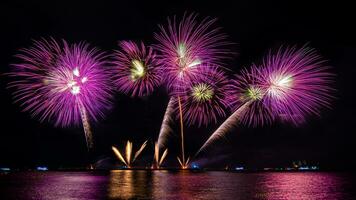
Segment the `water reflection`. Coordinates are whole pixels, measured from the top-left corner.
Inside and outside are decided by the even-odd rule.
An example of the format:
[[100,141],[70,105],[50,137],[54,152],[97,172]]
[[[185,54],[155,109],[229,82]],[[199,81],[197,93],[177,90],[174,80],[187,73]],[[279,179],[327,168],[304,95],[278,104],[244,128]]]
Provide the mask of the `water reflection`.
[[151,183],[152,175],[150,171],[140,170],[114,170],[110,172],[108,191],[108,198],[111,199],[149,199],[151,196]]
[[260,199],[272,199],[305,200],[312,199],[316,200],[333,199],[347,199],[347,195],[345,193],[343,189],[345,185],[344,180],[339,176],[334,174],[320,173],[273,173],[269,174],[264,174],[261,183],[261,187],[260,187],[263,192],[260,193]]
[[67,199],[75,200],[104,199],[168,199],[176,200],[183,199],[196,199],[200,200],[219,199],[227,199],[278,200],[331,199],[356,199],[355,188],[355,178],[354,174],[338,173],[245,173],[221,172],[203,172],[173,171],[115,170],[108,173],[104,172],[47,172],[43,173],[31,172],[12,173],[0,175],[0,195],[1,199]]
[[86,199],[88,200],[101,199],[105,198],[106,192],[107,179],[105,174],[86,172],[19,172],[17,173],[11,173],[4,177],[0,177],[0,195],[1,199],[43,199],[48,200],[69,199],[73,200],[78,199]]

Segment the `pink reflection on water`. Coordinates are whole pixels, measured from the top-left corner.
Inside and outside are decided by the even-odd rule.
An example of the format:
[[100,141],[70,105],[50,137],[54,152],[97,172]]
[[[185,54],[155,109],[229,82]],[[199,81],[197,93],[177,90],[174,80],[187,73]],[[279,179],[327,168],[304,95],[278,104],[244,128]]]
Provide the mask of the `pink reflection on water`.
[[315,172],[277,173],[273,172],[263,173],[246,173],[220,172],[207,171],[203,172],[175,171],[169,171],[161,170],[157,171],[135,170],[116,170],[109,172],[46,172],[42,173],[34,172],[23,172],[11,173],[0,176],[0,199],[47,199],[51,200],[58,199],[83,200],[100,199],[153,199],[158,200],[167,199],[178,200],[183,199],[206,200],[215,199],[240,200],[307,200],[342,200],[355,199],[356,195],[355,188],[355,175],[348,173],[319,173]]
[[264,176],[264,181],[261,181],[261,189],[256,195],[256,199],[264,199],[287,200],[310,200],[339,199],[343,199],[343,193],[340,189],[342,188],[343,180],[339,177],[333,174],[317,173],[269,173]]
[[225,190],[221,188],[226,184],[219,185],[217,177],[213,175],[209,177],[209,174],[216,174],[214,173],[206,172],[202,172],[194,173],[187,171],[180,171],[176,172],[164,171],[163,170],[154,172],[153,183],[153,199],[161,199],[188,200],[193,199],[197,200],[218,199],[226,199],[226,195],[223,195],[224,191]]
[[[7,184],[12,186],[7,190],[7,194],[11,196],[11,199],[15,199],[56,200],[61,199],[80,200],[84,199],[88,200],[101,199],[105,197],[106,193],[106,177],[102,174],[96,174],[89,172],[21,172],[14,174],[10,174]],[[5,196],[0,199],[7,199]]]

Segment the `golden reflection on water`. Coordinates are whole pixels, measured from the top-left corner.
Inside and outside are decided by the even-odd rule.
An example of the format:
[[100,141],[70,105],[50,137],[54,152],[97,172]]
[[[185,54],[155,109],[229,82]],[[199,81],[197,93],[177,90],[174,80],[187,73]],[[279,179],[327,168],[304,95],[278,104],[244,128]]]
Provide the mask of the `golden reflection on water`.
[[110,175],[108,189],[108,198],[113,199],[126,199],[145,198],[149,198],[151,195],[151,189],[150,184],[152,176],[150,172],[143,170],[111,170]]

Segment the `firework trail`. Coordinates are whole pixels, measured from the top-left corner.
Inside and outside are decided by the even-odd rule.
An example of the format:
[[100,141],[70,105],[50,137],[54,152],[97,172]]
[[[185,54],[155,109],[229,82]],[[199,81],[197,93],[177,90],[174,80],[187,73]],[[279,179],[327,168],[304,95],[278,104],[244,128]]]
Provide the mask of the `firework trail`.
[[174,106],[173,108],[174,102],[174,97],[171,97],[168,103],[164,116],[160,130],[157,144],[160,149],[163,149],[166,145],[167,140],[169,136],[172,131],[170,124],[172,123],[172,114],[174,110]]
[[128,140],[125,149],[125,157],[123,157],[123,156],[119,150],[116,147],[112,146],[112,149],[115,154],[119,159],[119,160],[125,164],[127,168],[131,168],[132,165],[134,161],[135,161],[145,148],[147,144],[147,139],[141,146],[139,150],[135,152],[133,159],[132,156],[133,143],[129,141]]
[[298,125],[304,122],[307,116],[314,115],[319,115],[320,109],[325,107],[330,108],[330,102],[333,90],[331,86],[334,75],[328,71],[330,67],[323,65],[325,63],[315,50],[304,46],[298,50],[296,47],[286,48],[282,47],[276,52],[270,51],[259,67],[253,66],[250,72],[244,71],[242,76],[238,76],[234,84],[237,91],[237,100],[240,107],[215,131],[199,150],[196,155],[198,154],[224,135],[240,122],[253,126],[271,123],[276,119],[280,119],[287,122]]
[[114,75],[113,76],[114,82],[118,90],[133,97],[138,96],[147,96],[153,92],[153,90],[161,84],[162,80],[161,76],[162,76],[161,70],[158,66],[156,55],[151,47],[146,47],[143,43],[137,44],[131,41],[123,41],[119,43],[120,50],[115,52],[112,57],[113,71]]
[[165,159],[168,153],[168,149],[165,149],[162,155],[161,156],[160,158],[160,152],[159,148],[160,149],[158,144],[157,142],[155,143],[154,156],[155,166],[153,167],[158,169],[162,166],[161,165]]
[[41,122],[45,120],[52,122],[56,126],[66,127],[72,125],[77,125],[82,124],[85,133],[88,149],[91,149],[93,145],[92,136],[90,129],[89,120],[95,121],[104,116],[104,112],[110,108],[111,88],[108,81],[110,77],[106,68],[105,56],[94,48],[89,48],[89,44],[83,43],[69,45],[65,40],[58,44],[54,39],[48,40],[43,39],[39,41],[35,41],[33,47],[22,49],[20,53],[15,56],[23,62],[12,65],[12,71],[8,75],[16,80],[9,83],[9,87],[15,89],[14,93],[13,91],[15,102],[21,102],[24,111],[30,112],[32,116],[38,118]]
[[[208,63],[217,65],[221,64],[221,60],[228,57],[231,53],[224,48],[231,43],[226,42],[226,35],[222,34],[218,28],[214,28],[216,19],[205,18],[200,22],[197,21],[197,15],[193,14],[187,15],[185,14],[180,22],[177,23],[176,18],[168,19],[168,23],[167,27],[159,26],[160,32],[154,35],[159,44],[154,45],[154,47],[159,53],[159,59],[164,76],[164,81],[170,93],[175,92],[175,90],[188,82],[196,76],[201,76],[197,70],[202,64]],[[184,148],[183,119],[180,120],[182,151],[182,160],[180,160],[181,165],[185,163]],[[180,97],[173,97],[180,103]],[[180,116],[182,119],[181,107],[179,105]],[[169,110],[167,109],[166,114],[169,114]],[[163,145],[160,142],[159,147]],[[169,118],[165,116],[164,119]],[[163,134],[166,132],[159,132]]]

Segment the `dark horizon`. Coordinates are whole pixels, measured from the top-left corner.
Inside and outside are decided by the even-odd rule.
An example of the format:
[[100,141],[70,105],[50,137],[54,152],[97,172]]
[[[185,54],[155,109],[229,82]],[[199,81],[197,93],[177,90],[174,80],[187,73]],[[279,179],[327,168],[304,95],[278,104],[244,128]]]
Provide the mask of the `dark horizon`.
[[[20,48],[31,46],[32,39],[53,37],[57,39],[65,39],[71,42],[86,41],[102,50],[109,52],[117,48],[117,42],[121,40],[143,41],[148,44],[154,44],[153,33],[159,30],[157,24],[166,24],[166,18],[175,15],[181,17],[186,12],[197,12],[201,18],[208,16],[218,18],[218,24],[234,44],[238,55],[228,63],[228,67],[235,73],[255,62],[259,62],[265,53],[271,48],[275,48],[283,44],[300,46],[307,44],[316,49],[328,62],[336,76],[334,87],[336,91],[331,110],[325,109],[321,112],[321,116],[309,118],[306,124],[300,127],[277,123],[267,127],[257,128],[243,126],[238,128],[223,141],[215,146],[211,151],[199,156],[199,161],[208,167],[233,166],[240,165],[248,167],[278,167],[290,165],[292,161],[304,160],[308,163],[315,164],[326,169],[354,169],[356,165],[354,149],[356,145],[355,130],[356,112],[354,102],[354,86],[351,82],[356,71],[356,42],[353,27],[356,17],[352,10],[353,6],[340,3],[313,4],[301,2],[295,3],[260,2],[255,1],[241,2],[191,2],[187,1],[159,3],[131,1],[123,3],[111,1],[105,3],[55,2],[38,2],[2,1],[0,5],[0,17],[2,26],[1,37],[1,66],[0,75],[1,112],[0,167],[32,167],[40,165],[54,166],[82,166],[89,160],[82,127],[56,128],[50,123],[41,123],[36,119],[31,118],[30,114],[22,111],[18,103],[13,103],[11,92],[7,87],[9,79],[5,74],[10,71],[10,64],[18,61],[14,56]],[[93,125],[95,148],[94,156],[96,160],[104,159],[115,160],[111,149],[112,144],[122,149],[127,139],[133,141],[136,147],[149,138],[149,145],[137,163],[143,165],[153,160],[153,143],[157,138],[164,113],[169,98],[163,86],[146,98],[132,98],[116,92],[113,108],[104,119]],[[193,156],[208,137],[225,119],[220,119],[219,123],[205,127],[185,127],[186,153]],[[170,139],[167,166],[178,166],[175,156],[179,153],[179,134]],[[173,127],[177,134],[178,128]]]

